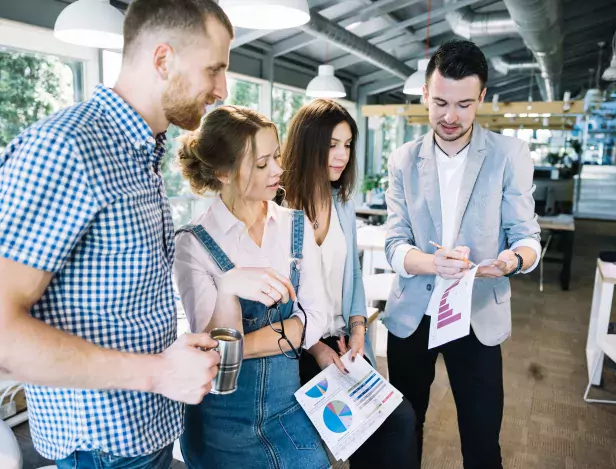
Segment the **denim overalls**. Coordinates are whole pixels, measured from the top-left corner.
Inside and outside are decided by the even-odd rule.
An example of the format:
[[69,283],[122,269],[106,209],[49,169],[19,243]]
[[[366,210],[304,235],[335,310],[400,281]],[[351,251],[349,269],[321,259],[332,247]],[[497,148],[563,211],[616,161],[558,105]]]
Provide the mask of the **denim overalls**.
[[[185,431],[181,439],[181,448],[188,469],[238,469],[242,468],[267,469],[320,469],[329,468],[330,464],[317,431],[295,399],[294,394],[300,386],[298,362],[280,355],[244,360],[238,382],[238,388],[232,395],[206,395],[201,404],[195,406],[187,405],[185,412]],[[293,211],[291,242],[292,247],[290,279],[297,293],[299,283],[304,227],[304,212]],[[234,264],[202,226],[188,226],[179,231],[190,231],[198,238],[223,273],[234,268]],[[267,308],[261,303],[240,299],[245,334],[268,327]],[[293,301],[279,307],[283,319],[291,317]]]

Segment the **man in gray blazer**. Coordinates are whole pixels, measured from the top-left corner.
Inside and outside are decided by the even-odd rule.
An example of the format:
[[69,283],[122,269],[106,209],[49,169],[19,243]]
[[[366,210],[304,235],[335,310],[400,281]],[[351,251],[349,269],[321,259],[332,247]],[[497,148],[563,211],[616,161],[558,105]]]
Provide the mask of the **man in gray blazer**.
[[[424,422],[438,354],[443,354],[458,413],[458,421],[465,469],[502,469],[499,439],[503,410],[502,362],[500,345],[511,333],[510,276],[531,271],[538,262],[540,250],[540,230],[534,211],[533,163],[526,142],[484,130],[475,120],[477,109],[485,97],[488,68],[485,57],[476,45],[468,41],[452,41],[442,45],[429,62],[423,91],[432,130],[424,136],[397,149],[389,158],[387,257],[397,275],[386,308],[384,321],[389,331],[388,356],[390,380],[411,402],[416,413],[419,454],[420,459]],[[435,285],[443,279],[462,278],[471,266],[464,259],[476,262],[493,259],[489,266],[479,267],[473,291],[470,335],[433,349],[427,349],[431,316],[425,315]],[[437,249],[430,244],[431,239],[444,247]]]

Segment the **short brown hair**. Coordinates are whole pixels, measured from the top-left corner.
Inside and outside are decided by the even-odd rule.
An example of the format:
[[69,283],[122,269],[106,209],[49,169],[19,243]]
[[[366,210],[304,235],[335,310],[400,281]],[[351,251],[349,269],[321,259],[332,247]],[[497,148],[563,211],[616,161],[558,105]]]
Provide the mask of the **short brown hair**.
[[124,21],[123,31],[124,39],[124,55],[129,54],[141,32],[148,31],[177,30],[187,34],[206,34],[204,19],[214,18],[220,22],[227,30],[232,39],[234,35],[233,27],[227,15],[215,1],[211,0],[133,0],[128,7]]
[[220,192],[223,186],[218,177],[226,173],[235,173],[236,177],[239,173],[239,168],[247,151],[251,150],[256,158],[256,143],[255,138],[258,131],[265,128],[272,128],[277,135],[276,125],[265,117],[252,109],[236,106],[226,105],[209,112],[203,119],[199,128],[180,138],[181,144],[178,153],[178,161],[182,174],[189,182],[193,191],[201,195],[209,191]]
[[[292,119],[289,127],[288,136],[282,154],[282,165],[285,171],[282,177],[282,184],[286,192],[286,200],[291,208],[304,210],[311,221],[316,220],[316,211],[315,194],[319,194],[324,199],[331,196],[332,189],[337,189],[339,199],[346,203],[351,197],[356,183],[356,153],[355,149],[358,132],[357,124],[344,106],[332,100],[318,99],[303,106]],[[350,126],[352,136],[349,161],[339,180],[330,183],[329,176],[329,155],[331,138],[334,128],[344,121]]]

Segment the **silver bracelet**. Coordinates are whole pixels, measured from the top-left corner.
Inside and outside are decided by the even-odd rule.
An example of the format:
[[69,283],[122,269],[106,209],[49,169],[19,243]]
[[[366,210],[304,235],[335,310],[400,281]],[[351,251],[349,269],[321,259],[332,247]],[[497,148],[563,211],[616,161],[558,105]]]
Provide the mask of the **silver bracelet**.
[[352,329],[357,326],[363,326],[365,330],[364,332],[366,335],[367,331],[367,322],[365,319],[362,321],[355,321],[350,324],[349,328],[349,332],[352,333]]

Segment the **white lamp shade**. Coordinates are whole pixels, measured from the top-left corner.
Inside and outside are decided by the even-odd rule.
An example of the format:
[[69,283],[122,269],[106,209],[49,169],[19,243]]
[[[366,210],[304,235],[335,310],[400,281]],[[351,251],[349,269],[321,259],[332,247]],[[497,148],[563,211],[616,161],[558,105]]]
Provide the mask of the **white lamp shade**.
[[606,81],[616,81],[616,51],[612,57],[610,65],[604,72],[602,76],[602,79]]
[[220,0],[219,4],[228,16],[234,27],[253,29],[275,30],[296,27],[304,24],[308,22],[310,18],[309,8],[307,0]]
[[65,8],[57,18],[54,29],[54,36],[64,42],[89,47],[109,49],[121,49],[123,45],[123,24],[124,18],[122,13],[111,5],[108,0],[78,0]]
[[406,81],[404,86],[403,93],[410,95],[414,95],[419,96],[423,95],[423,86],[425,83],[425,73],[430,59],[420,59],[418,62],[418,67],[417,71],[410,75],[410,76]]
[[306,94],[308,97],[319,98],[341,98],[347,95],[343,84],[334,74],[334,67],[330,65],[320,65],[318,69],[318,75],[310,81],[306,89]]

